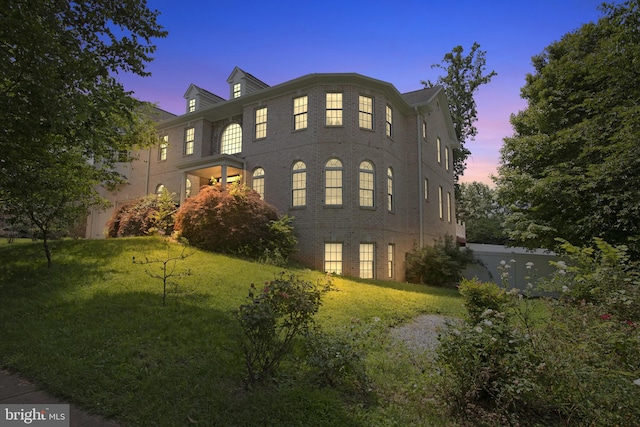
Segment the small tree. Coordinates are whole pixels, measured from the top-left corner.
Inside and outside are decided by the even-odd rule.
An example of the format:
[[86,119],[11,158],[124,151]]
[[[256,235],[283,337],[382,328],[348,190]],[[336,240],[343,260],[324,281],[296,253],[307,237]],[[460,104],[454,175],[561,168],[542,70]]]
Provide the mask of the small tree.
[[[168,241],[165,241],[167,253],[166,257],[156,258],[150,258],[145,255],[144,260],[137,260],[133,256],[133,264],[145,265],[145,272],[152,278],[161,280],[163,284],[162,306],[166,306],[166,298],[169,293],[178,293],[178,283],[173,281],[172,278],[188,276],[191,274],[190,270],[179,272],[176,270],[177,262],[185,259],[192,254],[187,252],[187,246],[183,246],[179,254],[175,255],[171,254],[171,246]],[[156,265],[159,267],[156,271],[149,266]]]

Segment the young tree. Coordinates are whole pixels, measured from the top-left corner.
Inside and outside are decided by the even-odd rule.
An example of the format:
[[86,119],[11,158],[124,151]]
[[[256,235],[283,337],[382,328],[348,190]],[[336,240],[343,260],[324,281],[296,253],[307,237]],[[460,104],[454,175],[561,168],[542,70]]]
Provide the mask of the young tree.
[[155,49],[150,39],[167,35],[156,22],[158,13],[148,9],[144,0],[121,1],[103,0],[88,2],[61,0],[42,1],[6,0],[0,12],[0,76],[0,184],[2,200],[9,210],[29,217],[41,231],[72,217],[99,201],[95,184],[115,184],[123,178],[115,171],[116,162],[128,159],[128,153],[135,144],[150,144],[155,140],[149,118],[142,114],[142,103],[131,97],[113,76],[120,72],[130,72],[145,76],[145,66]]
[[481,85],[489,83],[497,74],[494,70],[485,75],[486,57],[486,52],[481,50],[479,44],[474,42],[468,55],[463,55],[464,48],[459,45],[453,48],[452,52],[445,54],[441,64],[432,65],[432,68],[439,68],[447,71],[447,75],[438,77],[435,84],[428,80],[420,82],[427,87],[438,85],[443,86],[449,102],[449,106],[457,138],[460,143],[460,148],[453,151],[453,163],[454,173],[456,184],[466,168],[466,160],[470,154],[470,150],[464,146],[468,140],[473,140],[477,134],[477,130],[474,124],[477,120],[477,113],[474,95]]
[[577,245],[589,245],[593,237],[600,237],[612,244],[628,244],[637,258],[639,253],[640,205],[640,94],[638,59],[640,55],[640,4],[638,0],[631,0],[619,5],[602,5],[603,17],[596,23],[587,24],[547,47],[543,53],[533,58],[534,73],[528,75],[522,94],[529,106],[510,118],[515,133],[504,141],[497,183],[499,198],[510,211],[507,217],[507,229],[511,238],[526,246],[552,248],[556,245],[555,237],[561,237]]

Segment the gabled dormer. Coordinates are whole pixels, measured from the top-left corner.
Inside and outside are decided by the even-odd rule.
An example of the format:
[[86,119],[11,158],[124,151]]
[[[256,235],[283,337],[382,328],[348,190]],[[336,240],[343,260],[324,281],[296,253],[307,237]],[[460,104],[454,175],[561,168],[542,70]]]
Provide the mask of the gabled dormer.
[[226,101],[225,99],[193,84],[191,84],[184,95],[184,97],[187,101],[186,108],[187,113],[206,108],[218,103]]
[[230,100],[270,87],[268,85],[255,77],[236,66],[227,80],[230,86]]

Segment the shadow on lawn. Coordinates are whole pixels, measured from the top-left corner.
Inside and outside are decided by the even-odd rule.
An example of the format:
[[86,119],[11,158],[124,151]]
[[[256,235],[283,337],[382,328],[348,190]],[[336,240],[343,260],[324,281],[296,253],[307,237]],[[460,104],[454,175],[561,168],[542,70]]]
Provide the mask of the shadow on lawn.
[[[76,402],[91,411],[117,419],[127,425],[210,425],[277,426],[281,425],[360,426],[346,411],[338,395],[334,392],[287,386],[244,391],[242,378],[244,374],[243,356],[238,344],[239,326],[231,313],[213,308],[212,295],[194,293],[171,299],[166,307],[162,307],[159,293],[145,291],[112,293],[107,290],[97,291],[89,298],[73,300],[53,297],[63,289],[47,290],[52,299],[38,298],[28,313],[0,314],[0,318],[7,329],[0,361],[39,383],[51,392],[66,400]],[[29,297],[24,292],[13,301],[21,306]]]

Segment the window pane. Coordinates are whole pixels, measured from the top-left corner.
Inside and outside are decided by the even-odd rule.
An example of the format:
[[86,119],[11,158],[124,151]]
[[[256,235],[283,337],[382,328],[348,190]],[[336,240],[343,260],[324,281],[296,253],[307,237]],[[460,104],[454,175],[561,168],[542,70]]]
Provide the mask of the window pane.
[[324,256],[325,260],[325,268],[324,268],[327,273],[342,274],[342,243],[325,243],[325,252]]
[[373,129],[373,102],[372,98],[364,96],[359,96],[359,127],[367,129]]
[[308,100],[307,96],[303,96],[294,99],[294,130],[306,129],[307,127]]
[[388,137],[392,137],[392,128],[393,118],[392,109],[388,106],[386,106],[386,134]]
[[342,93],[326,93],[326,126],[342,126]]
[[257,192],[260,196],[260,198],[264,200],[264,171],[262,168],[258,168],[253,172],[252,183],[252,189]]
[[255,139],[266,138],[267,127],[267,107],[261,108],[255,111]]
[[393,170],[390,168],[388,168],[387,187],[387,199],[388,209],[389,211],[393,211],[394,206],[393,189],[394,185],[393,184]]
[[306,206],[306,165],[302,162],[296,162],[293,167],[292,182],[292,206]]
[[185,155],[189,155],[193,154],[194,150],[194,141],[195,129],[193,128],[189,128],[186,130],[185,141],[185,146],[184,153]]
[[360,163],[359,182],[359,201],[361,207],[374,207],[374,180],[373,165],[369,162],[365,162]]
[[242,151],[242,130],[239,124],[234,123],[228,126],[224,131],[222,135],[221,148],[221,154],[234,154],[238,153]]
[[373,278],[374,268],[374,244],[370,243],[361,243],[359,257],[360,255],[360,278]]
[[388,247],[387,255],[388,261],[388,278],[393,278],[394,276],[394,264],[395,260],[394,255],[394,249],[395,249],[393,244],[389,244]]

